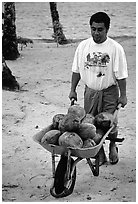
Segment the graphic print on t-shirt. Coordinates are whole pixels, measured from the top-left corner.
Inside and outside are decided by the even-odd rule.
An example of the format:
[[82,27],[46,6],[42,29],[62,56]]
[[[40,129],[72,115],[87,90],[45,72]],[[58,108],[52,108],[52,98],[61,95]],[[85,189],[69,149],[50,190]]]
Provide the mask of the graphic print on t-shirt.
[[104,76],[105,76],[105,74],[107,67],[107,63],[109,63],[110,59],[109,55],[106,53],[97,52],[93,52],[92,55],[92,57],[90,53],[88,53],[86,57],[85,66],[83,66],[87,69],[92,69],[90,70],[97,73],[97,77]]

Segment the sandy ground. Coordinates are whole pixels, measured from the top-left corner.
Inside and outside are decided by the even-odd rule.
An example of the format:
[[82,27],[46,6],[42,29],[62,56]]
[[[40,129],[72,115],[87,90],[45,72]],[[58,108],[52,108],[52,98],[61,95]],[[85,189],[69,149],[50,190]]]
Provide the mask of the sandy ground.
[[[41,41],[35,41],[33,47],[29,46],[21,51],[21,57],[15,61],[6,61],[22,88],[20,92],[2,91],[2,148],[3,152],[2,159],[2,193],[3,201],[8,201],[21,202],[19,201],[30,202],[34,201],[41,202],[126,202],[136,201],[136,124],[136,73],[135,38],[123,39],[117,39],[124,47],[127,56],[129,73],[129,77],[127,81],[127,86],[128,104],[125,108],[120,110],[119,115],[119,136],[125,138],[124,143],[118,143],[120,160],[118,164],[114,165],[107,164],[100,167],[100,173],[98,177],[93,176],[89,167],[84,159],[77,164],[77,177],[73,193],[68,197],[57,199],[51,196],[49,191],[52,183],[51,153],[32,140],[33,135],[50,124],[54,115],[58,113],[66,113],[70,103],[68,96],[70,90],[71,66],[75,50],[78,43],[75,43],[57,47],[55,43],[46,43]],[[83,106],[83,84],[80,82],[78,89],[79,98],[78,103]],[[108,140],[105,145],[106,152],[108,157]],[[45,199],[41,198],[45,194]],[[56,158],[58,163],[59,157]]]

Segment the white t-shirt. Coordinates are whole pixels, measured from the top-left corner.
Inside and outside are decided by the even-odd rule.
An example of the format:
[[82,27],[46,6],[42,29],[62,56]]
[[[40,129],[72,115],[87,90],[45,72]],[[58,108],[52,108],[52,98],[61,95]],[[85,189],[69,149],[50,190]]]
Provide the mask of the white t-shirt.
[[81,78],[84,83],[85,84],[90,88],[94,89],[95,90],[101,90],[107,88],[112,85],[116,83],[116,79],[120,79],[127,78],[128,76],[126,57],[124,51],[123,47],[118,43],[112,39],[108,37],[106,41],[100,44],[98,44],[94,42],[92,37],[90,38],[85,40],[81,42],[78,46],[76,50],[72,67],[72,71],[76,73],[80,73]]

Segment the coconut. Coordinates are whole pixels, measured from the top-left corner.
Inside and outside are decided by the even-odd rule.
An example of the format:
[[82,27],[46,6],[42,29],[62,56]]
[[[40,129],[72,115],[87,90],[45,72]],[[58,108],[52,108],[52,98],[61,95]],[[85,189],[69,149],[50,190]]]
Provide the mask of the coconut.
[[94,138],[92,139],[94,140],[96,144],[99,144],[104,135],[104,131],[100,129],[96,129],[96,134]]
[[93,124],[87,123],[81,123],[78,131],[79,136],[84,140],[85,140],[89,138],[93,139],[96,135],[96,128]]
[[73,132],[64,132],[59,138],[59,145],[67,147],[72,147],[81,148],[83,146],[83,142],[82,140],[77,133]]
[[114,118],[113,114],[106,112],[103,112],[99,113],[99,114],[95,116],[95,125],[96,127],[101,129],[105,131],[106,131],[111,127],[112,121],[113,123]]
[[66,114],[56,114],[53,118],[52,123],[53,121],[53,127],[54,129],[58,129],[59,128],[58,125],[59,127],[59,122],[62,120],[65,115]]
[[87,115],[83,118],[82,123],[89,123],[94,124],[95,117],[91,114],[85,114]]
[[86,140],[85,140],[83,144],[83,148],[87,148],[96,146],[96,144],[94,140],[90,138]]
[[75,132],[79,129],[80,121],[80,120],[76,115],[72,114],[67,114],[62,118],[64,119],[60,120],[59,125],[59,129],[62,133],[67,131],[70,132]]
[[60,135],[61,135],[61,132],[58,130],[51,130],[46,133],[45,134],[42,138],[41,141],[42,144],[48,143],[49,144],[56,144],[54,145],[58,144],[58,140]]
[[70,106],[68,110],[68,114],[73,114],[79,117],[81,121],[84,117],[85,117],[86,113],[84,109],[84,108],[79,105],[75,104],[75,105]]

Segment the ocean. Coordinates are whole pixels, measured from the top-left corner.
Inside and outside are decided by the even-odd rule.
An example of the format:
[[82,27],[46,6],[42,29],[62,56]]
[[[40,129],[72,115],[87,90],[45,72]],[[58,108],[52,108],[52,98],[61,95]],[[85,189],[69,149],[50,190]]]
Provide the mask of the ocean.
[[[110,16],[111,20],[111,26],[108,35],[111,37],[122,37],[126,36],[131,37],[136,37],[136,2],[57,2],[57,7],[59,15],[59,20],[63,27],[63,31],[67,39],[83,39],[87,38],[91,36],[90,32],[89,23],[90,16],[94,13],[100,11],[104,11]],[[16,12],[16,31],[18,36],[34,39],[52,39],[53,30],[52,26],[52,22],[49,3],[47,2],[15,2]]]

